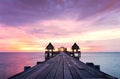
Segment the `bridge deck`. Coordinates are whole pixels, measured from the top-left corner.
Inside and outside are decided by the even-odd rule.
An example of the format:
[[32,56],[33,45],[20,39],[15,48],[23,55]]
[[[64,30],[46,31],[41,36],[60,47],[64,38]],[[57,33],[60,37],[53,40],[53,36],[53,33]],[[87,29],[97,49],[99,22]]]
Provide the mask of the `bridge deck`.
[[64,53],[61,53],[56,56],[46,61],[45,63],[39,64],[33,67],[28,70],[21,73],[10,78],[8,79],[117,79],[113,77],[104,73],[89,66],[88,66],[82,62],[75,59],[76,58],[71,57]]

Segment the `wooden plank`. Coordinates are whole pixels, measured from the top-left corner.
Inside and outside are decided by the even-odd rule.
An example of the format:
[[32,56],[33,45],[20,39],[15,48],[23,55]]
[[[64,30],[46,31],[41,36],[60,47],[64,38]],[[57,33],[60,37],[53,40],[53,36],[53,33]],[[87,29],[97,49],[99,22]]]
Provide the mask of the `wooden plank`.
[[64,58],[64,79],[73,79],[72,74],[70,72],[69,68],[67,67],[69,67],[67,63],[66,56],[62,57]]
[[[52,69],[53,71],[53,69],[56,64],[56,62],[60,59],[56,58],[58,59],[54,58],[47,63],[51,64],[42,72],[41,71],[39,75],[34,78],[37,79],[48,79],[46,78],[51,79],[47,77],[51,71]],[[53,62],[53,60],[54,60],[54,61]],[[53,73],[53,72],[52,71],[52,73]]]
[[58,57],[56,63],[53,67],[53,70],[52,68],[50,72],[45,79],[54,79],[56,74],[57,68],[58,70],[58,65],[60,61],[60,57]]
[[63,65],[64,67],[64,62],[63,57],[64,56],[60,55],[60,60],[58,65],[59,67],[57,70],[56,74],[55,79],[64,79],[64,69]]
[[72,61],[71,63],[72,58],[69,58],[69,60],[67,55],[66,57],[66,61],[68,65],[68,67],[73,78],[74,79],[82,79],[80,75],[79,76],[78,72],[76,72],[75,68],[74,70],[74,65]]

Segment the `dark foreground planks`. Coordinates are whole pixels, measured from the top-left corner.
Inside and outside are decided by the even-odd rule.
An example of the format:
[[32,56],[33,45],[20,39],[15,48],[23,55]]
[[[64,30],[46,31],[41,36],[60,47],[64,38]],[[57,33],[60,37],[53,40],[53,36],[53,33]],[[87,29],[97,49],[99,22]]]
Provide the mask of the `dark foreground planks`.
[[45,63],[39,64],[31,68],[30,69],[19,74],[8,79],[117,79],[100,71],[88,66],[82,62],[75,59],[76,58],[71,57],[68,55],[64,53],[61,53],[56,56],[46,61]]

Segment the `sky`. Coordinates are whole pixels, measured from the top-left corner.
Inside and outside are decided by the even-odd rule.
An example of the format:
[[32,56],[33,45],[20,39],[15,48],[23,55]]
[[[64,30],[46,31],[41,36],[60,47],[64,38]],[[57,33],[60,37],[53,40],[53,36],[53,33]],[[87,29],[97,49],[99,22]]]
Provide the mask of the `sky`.
[[50,42],[54,45],[56,49],[62,46],[66,47],[70,50],[72,45],[76,42],[80,47],[82,52],[120,52],[120,4],[120,0],[0,0],[0,51],[3,52],[35,52],[44,51],[46,46]]

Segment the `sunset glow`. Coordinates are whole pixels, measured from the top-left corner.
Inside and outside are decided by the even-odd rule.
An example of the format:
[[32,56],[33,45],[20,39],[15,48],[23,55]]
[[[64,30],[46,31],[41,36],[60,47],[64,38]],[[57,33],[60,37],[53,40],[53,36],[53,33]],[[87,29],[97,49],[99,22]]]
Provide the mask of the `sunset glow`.
[[[0,3],[0,51],[4,51],[4,52],[8,51],[12,51],[33,52],[37,52],[44,51],[46,46],[49,42],[53,43],[57,50],[58,47],[63,46],[68,47],[69,51],[74,42],[75,42],[81,47],[81,51],[86,52],[97,52],[101,51],[105,52],[116,51],[120,51],[120,21],[120,8],[119,10],[120,1],[118,0],[108,0],[110,1],[104,0],[96,0],[98,1],[90,0],[59,0],[50,0],[52,1],[46,0],[34,0],[34,3],[33,0],[28,1],[20,0],[15,1],[1,0]],[[17,5],[12,5],[15,4]]]

